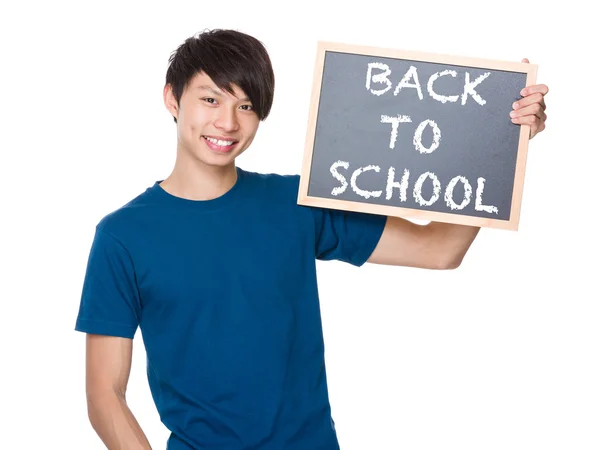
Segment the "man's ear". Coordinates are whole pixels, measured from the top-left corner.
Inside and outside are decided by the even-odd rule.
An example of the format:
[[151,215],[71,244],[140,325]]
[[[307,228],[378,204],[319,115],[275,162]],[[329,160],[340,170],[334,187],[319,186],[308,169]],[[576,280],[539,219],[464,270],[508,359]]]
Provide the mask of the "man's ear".
[[176,120],[178,117],[178,105],[172,90],[172,86],[170,84],[166,84],[163,90],[163,97],[164,103],[167,109]]

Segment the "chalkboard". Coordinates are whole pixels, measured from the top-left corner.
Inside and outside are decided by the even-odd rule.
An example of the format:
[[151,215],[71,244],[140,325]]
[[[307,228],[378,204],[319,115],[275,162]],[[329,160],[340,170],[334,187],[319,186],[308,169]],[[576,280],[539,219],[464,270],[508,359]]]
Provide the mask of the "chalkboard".
[[535,83],[537,65],[323,42],[319,41],[298,202],[303,205],[512,230],[518,229],[530,127],[513,124],[509,116],[513,103],[521,98],[520,89]]

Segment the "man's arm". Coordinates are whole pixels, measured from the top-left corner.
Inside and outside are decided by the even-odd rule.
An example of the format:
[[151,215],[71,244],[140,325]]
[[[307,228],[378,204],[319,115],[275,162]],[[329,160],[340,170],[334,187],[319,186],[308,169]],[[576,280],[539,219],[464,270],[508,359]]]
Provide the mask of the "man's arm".
[[127,405],[125,394],[130,372],[132,357],[132,339],[108,336],[88,334],[86,339],[86,390],[89,419],[94,429],[109,450],[149,450],[151,447],[144,433]]
[[425,226],[416,224],[398,217],[388,217],[383,233],[377,246],[371,255],[367,262],[380,264],[444,270],[458,268],[471,244],[481,228],[469,226],[445,223],[432,222]]

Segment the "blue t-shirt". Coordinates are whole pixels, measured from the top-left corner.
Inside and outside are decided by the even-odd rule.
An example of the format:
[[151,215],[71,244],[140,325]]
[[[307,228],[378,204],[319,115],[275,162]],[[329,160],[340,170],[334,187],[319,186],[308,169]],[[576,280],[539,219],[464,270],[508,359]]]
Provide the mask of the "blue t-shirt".
[[171,450],[208,449],[231,450],[251,449],[270,450],[339,450],[328,398],[315,260],[341,260],[360,267],[369,257],[381,236],[386,217],[297,205],[299,176],[250,173],[239,168],[237,182],[227,193],[213,200],[197,201],[172,196],[156,183],[126,205],[104,217],[98,225],[90,253],[76,325],[76,331],[133,338],[139,326],[147,354],[147,374],[151,392],[162,422],[171,432],[167,448]]

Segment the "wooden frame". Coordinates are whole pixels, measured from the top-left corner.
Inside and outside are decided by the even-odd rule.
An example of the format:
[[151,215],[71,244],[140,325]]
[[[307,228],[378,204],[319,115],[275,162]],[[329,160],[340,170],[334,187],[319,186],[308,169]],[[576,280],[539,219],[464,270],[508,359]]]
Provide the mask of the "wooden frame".
[[297,202],[301,205],[311,206],[417,219],[503,229],[516,231],[518,228],[530,130],[529,126],[521,125],[517,155],[510,216],[509,220],[486,218],[392,206],[381,205],[309,196],[308,191],[317,120],[326,51],[354,54],[385,57],[410,60],[517,72],[526,74],[526,87],[535,84],[537,73],[537,64],[521,63],[457,56],[354,45],[322,41],[318,42],[311,99],[300,184]]

